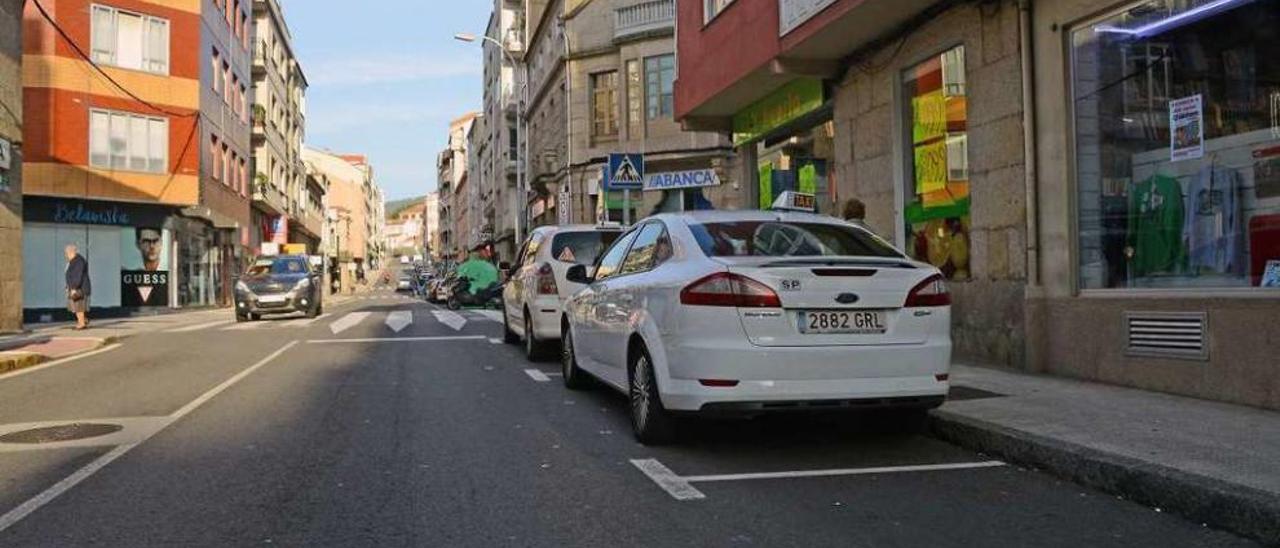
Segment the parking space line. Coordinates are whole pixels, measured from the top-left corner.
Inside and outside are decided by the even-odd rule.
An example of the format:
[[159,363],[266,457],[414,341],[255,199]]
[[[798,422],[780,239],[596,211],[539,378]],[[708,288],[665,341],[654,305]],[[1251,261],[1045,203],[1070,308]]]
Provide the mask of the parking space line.
[[688,481],[676,474],[656,459],[631,459],[630,462],[676,500],[689,500],[706,499],[705,494],[693,487]]
[[689,500],[706,498],[704,494],[693,487],[692,483],[709,482],[842,476],[977,469],[1007,466],[1004,462],[996,460],[935,464],[811,470],[684,476],[680,476],[655,459],[633,459],[629,461],[676,500]]
[[546,374],[539,370],[535,369],[525,369],[524,372],[532,379],[537,382],[549,382],[550,378]]
[[835,469],[732,474],[688,476],[683,477],[684,481],[693,482],[735,481],[740,480],[816,477],[876,474],[970,469],[1006,466],[1004,462],[998,461],[981,461],[940,464],[878,467],[843,469]]

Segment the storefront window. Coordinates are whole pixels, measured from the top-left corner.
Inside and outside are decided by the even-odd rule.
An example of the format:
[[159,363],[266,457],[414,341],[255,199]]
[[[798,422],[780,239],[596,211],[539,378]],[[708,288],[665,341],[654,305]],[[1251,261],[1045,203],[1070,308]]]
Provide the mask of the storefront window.
[[904,193],[906,249],[911,256],[940,268],[949,279],[963,280],[970,278],[970,201],[967,144],[967,103],[964,46],[957,46],[925,61],[906,71],[902,80],[902,98],[905,133],[905,158],[906,188]]
[[837,214],[831,195],[835,185],[832,181],[832,168],[834,164],[834,124],[829,120],[816,126],[776,141],[765,141],[758,144],[759,204],[760,209],[769,209],[782,192],[792,191],[815,195],[818,213]]
[[1083,289],[1128,288],[1175,288],[1280,287],[1280,36],[1280,2],[1155,0],[1137,4],[1121,12],[1072,31],[1072,74],[1079,229],[1080,284]]

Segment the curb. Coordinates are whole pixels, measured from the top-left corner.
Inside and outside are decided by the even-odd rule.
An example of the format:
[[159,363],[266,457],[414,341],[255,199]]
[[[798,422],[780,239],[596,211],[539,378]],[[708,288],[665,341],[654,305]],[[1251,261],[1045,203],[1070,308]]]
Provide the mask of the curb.
[[976,451],[997,456],[1009,462],[1042,470],[1080,484],[1185,517],[1191,520],[1271,544],[1280,545],[1280,497],[1245,485],[1220,480],[1082,446],[943,411],[932,411],[928,420],[929,431],[938,438]]
[[35,366],[47,361],[46,357],[39,354],[24,352],[12,352],[0,354],[0,374],[7,373]]
[[[26,351],[0,352],[0,375],[36,366],[54,360],[45,355]],[[98,338],[90,338],[98,341],[96,345],[81,351],[58,357],[57,360],[69,358],[97,350],[120,341],[124,337],[118,336],[109,336]]]

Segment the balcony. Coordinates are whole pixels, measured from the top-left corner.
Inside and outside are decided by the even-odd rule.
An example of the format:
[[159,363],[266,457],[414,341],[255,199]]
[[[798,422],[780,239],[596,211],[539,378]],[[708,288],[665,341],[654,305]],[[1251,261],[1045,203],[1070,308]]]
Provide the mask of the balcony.
[[614,41],[620,41],[655,34],[670,32],[674,29],[675,9],[674,0],[652,0],[621,8],[615,9]]
[[263,211],[273,214],[279,215],[287,213],[287,207],[284,193],[275,186],[271,184],[265,176],[259,176],[254,179],[252,187],[253,191],[253,206]]

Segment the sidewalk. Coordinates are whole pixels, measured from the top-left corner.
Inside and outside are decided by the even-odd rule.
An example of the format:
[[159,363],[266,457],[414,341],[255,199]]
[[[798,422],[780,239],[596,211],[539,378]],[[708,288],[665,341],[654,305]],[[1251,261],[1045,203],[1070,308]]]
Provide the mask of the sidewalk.
[[1280,413],[1265,410],[1068,379],[955,364],[952,370],[952,400],[931,414],[930,425],[934,433],[943,439],[1017,463],[1045,470],[1071,480],[1212,526],[1232,531],[1270,543],[1280,543]]

